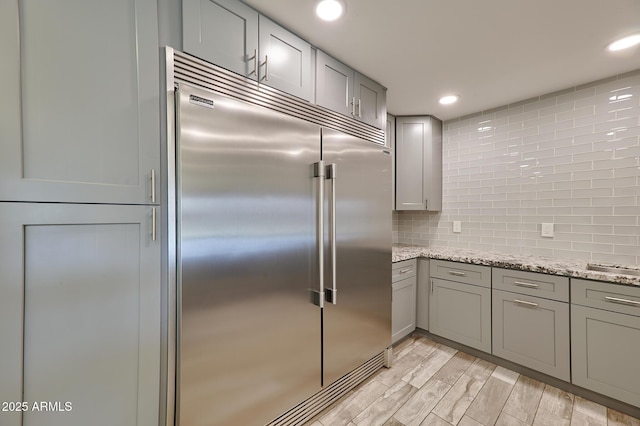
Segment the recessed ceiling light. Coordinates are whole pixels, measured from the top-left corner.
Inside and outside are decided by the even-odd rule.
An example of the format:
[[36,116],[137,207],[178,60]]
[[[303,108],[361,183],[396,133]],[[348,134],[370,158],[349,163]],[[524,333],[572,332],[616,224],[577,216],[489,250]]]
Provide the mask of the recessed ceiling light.
[[617,51],[629,48],[634,46],[640,44],[640,34],[635,34],[615,41],[608,45],[608,51]]
[[343,0],[321,0],[316,3],[316,12],[317,16],[324,20],[329,21],[333,21],[339,18],[343,14],[345,7]]
[[458,101],[460,97],[457,95],[448,95],[440,98],[439,101],[440,104],[447,105],[452,104]]

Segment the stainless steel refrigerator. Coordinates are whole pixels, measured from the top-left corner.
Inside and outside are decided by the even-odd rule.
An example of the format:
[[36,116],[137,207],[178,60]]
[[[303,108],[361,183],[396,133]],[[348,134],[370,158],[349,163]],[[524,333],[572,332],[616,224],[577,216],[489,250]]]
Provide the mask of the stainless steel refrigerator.
[[228,97],[222,94],[181,84],[176,91],[176,154],[178,310],[177,425],[264,425],[322,390],[384,350],[391,344],[391,159],[385,147],[286,114]]

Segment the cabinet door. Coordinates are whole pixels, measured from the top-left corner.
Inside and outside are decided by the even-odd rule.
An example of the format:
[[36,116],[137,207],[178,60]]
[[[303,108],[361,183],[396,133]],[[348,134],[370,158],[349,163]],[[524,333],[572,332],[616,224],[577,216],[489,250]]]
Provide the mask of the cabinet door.
[[387,120],[385,138],[385,146],[390,149],[393,157],[392,162],[392,200],[391,202],[392,210],[396,211],[395,204],[395,183],[396,181],[395,164],[395,118],[392,114],[387,114]]
[[432,280],[433,292],[430,296],[429,313],[429,332],[471,347],[491,353],[491,290],[488,288],[433,278]]
[[560,302],[498,290],[493,290],[492,299],[492,318],[493,354],[503,358],[566,381],[570,381],[569,328],[569,304]]
[[356,109],[356,114],[359,119],[366,123],[381,129],[385,129],[386,117],[386,89],[378,83],[359,73],[355,73],[355,79],[354,96],[357,102]]
[[430,116],[418,116],[416,117],[396,117],[396,146],[395,150],[396,160],[396,210],[419,210],[440,211],[442,207],[442,122]]
[[640,317],[581,306],[572,305],[571,314],[572,383],[619,400],[635,406],[640,406],[640,368],[638,368],[638,355],[640,351]]
[[80,1],[3,1],[0,5],[0,35],[4,57],[0,66],[0,77],[4,87],[0,102],[0,201],[44,201],[142,204],[151,203],[151,170],[159,171],[160,158],[159,85],[159,61],[157,4],[155,0]]
[[353,110],[354,71],[349,67],[329,56],[318,49],[316,57],[316,103],[332,110],[348,116],[352,116]]
[[237,73],[255,79],[257,78],[258,20],[258,12],[238,0],[182,0],[183,20],[183,47],[184,51]]
[[312,101],[311,60],[311,45],[264,16],[259,15],[259,56],[260,60],[259,69],[260,81],[268,85],[309,101]]
[[0,401],[49,401],[62,403],[63,412],[29,410],[24,413],[1,413],[2,424],[7,426],[146,425],[158,424],[159,401],[160,303],[160,242],[151,240],[151,206],[123,206],[11,203],[0,203],[0,342]]
[[404,279],[397,282],[393,283],[392,310],[392,344],[408,335],[415,330],[416,310],[416,276]]
[[417,293],[416,314],[416,326],[424,330],[429,330],[429,295],[431,286],[430,283],[430,259],[418,259]]

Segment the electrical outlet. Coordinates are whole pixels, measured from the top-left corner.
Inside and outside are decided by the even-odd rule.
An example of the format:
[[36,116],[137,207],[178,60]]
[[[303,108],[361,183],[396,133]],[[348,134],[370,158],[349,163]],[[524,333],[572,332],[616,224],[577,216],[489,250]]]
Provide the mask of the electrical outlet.
[[453,221],[453,232],[456,233],[461,233],[461,221]]
[[541,232],[541,236],[543,237],[547,237],[551,238],[554,237],[554,224],[552,223],[542,223]]

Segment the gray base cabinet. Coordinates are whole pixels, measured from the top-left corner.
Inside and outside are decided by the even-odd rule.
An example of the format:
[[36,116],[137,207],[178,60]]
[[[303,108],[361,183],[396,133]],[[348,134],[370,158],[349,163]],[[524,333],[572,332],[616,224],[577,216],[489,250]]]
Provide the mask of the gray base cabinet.
[[412,333],[416,327],[416,277],[417,261],[414,259],[394,263],[392,269],[392,343],[396,342],[402,338]]
[[566,381],[570,381],[569,289],[569,279],[565,277],[497,268],[492,268],[492,310],[493,354],[503,358]]
[[0,38],[3,54],[0,76],[3,86],[0,109],[0,201],[41,201],[95,203],[152,204],[151,175],[160,169],[160,127],[158,16],[156,0],[121,0],[110,2],[92,0],[80,2],[28,2],[0,1]]
[[152,207],[136,206],[0,203],[0,325],[0,401],[59,401],[64,412],[29,411],[0,413],[2,426],[31,425],[35,426],[104,425],[157,425],[159,409],[160,333],[160,243],[151,239]]
[[498,290],[494,289],[492,295],[493,354],[503,358],[566,381],[570,381],[569,348],[569,307],[567,303]]
[[491,352],[491,291],[490,284],[491,268],[482,266],[435,260],[431,260],[430,266],[431,274],[431,291],[429,303],[429,332],[486,352]]
[[640,288],[584,280],[572,279],[571,339],[572,349],[572,382],[577,385],[622,401],[637,407],[640,406],[640,368],[638,368],[638,355],[640,351]]

